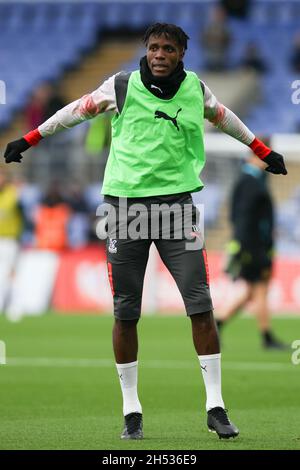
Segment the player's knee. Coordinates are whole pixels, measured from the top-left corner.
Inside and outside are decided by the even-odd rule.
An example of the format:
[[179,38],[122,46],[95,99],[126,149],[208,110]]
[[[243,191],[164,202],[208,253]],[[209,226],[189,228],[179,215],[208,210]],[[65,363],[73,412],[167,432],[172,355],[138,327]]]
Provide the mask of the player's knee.
[[209,328],[214,322],[213,312],[210,309],[209,311],[198,313],[191,315],[190,316],[192,324],[199,326],[203,328]]
[[115,326],[119,329],[124,330],[128,330],[134,328],[137,324],[139,320],[139,318],[129,319],[128,320],[124,319],[115,318]]
[[135,321],[137,322],[140,316],[141,312],[141,307],[142,297],[140,292],[136,293],[132,293],[124,295],[116,295],[114,298],[114,315],[116,319],[123,321]]

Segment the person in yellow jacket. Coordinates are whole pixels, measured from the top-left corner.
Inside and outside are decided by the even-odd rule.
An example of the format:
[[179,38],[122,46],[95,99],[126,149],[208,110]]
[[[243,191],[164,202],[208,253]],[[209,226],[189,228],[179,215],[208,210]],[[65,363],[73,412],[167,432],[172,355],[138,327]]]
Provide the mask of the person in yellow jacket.
[[0,168],[0,313],[4,310],[13,271],[15,265],[19,247],[19,239],[21,234],[23,222],[17,187],[10,182],[8,176],[7,172]]

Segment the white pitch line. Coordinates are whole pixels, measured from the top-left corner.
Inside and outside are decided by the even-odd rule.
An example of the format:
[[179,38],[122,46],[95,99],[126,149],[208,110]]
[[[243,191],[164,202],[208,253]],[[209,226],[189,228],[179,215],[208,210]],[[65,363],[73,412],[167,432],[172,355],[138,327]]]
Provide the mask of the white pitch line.
[[[74,367],[78,368],[82,367],[91,368],[108,368],[115,367],[115,362],[111,359],[95,359],[73,358],[58,358],[36,357],[17,357],[13,358],[7,358],[7,364],[5,367],[13,366],[18,367]],[[244,371],[289,371],[300,371],[300,367],[293,366],[291,362],[287,361],[286,363],[280,362],[240,362],[222,361],[222,369]],[[193,361],[179,361],[157,360],[151,360],[141,361],[139,366],[152,369],[178,369],[176,370],[193,369],[198,365]]]
[[43,367],[104,367],[102,368],[114,366],[114,362],[110,359],[94,359],[72,358],[59,358],[33,357],[27,358],[29,357],[17,358],[7,358],[7,366]]

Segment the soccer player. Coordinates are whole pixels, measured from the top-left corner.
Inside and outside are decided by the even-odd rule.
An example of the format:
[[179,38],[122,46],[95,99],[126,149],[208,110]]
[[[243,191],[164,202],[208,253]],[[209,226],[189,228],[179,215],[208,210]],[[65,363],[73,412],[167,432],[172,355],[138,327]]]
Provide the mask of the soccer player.
[[[205,117],[222,130],[250,147],[258,157],[264,160],[269,171],[280,174],[287,174],[282,156],[273,151],[257,139],[235,114],[220,103],[209,89],[194,72],[184,70],[183,60],[189,38],[181,28],[173,24],[157,23],[148,28],[144,36],[147,52],[140,62],[140,69],[130,73],[118,73],[107,80],[96,90],[69,104],[37,128],[16,141],[9,143],[5,153],[6,162],[21,161],[21,153],[44,138],[76,125],[103,112],[113,110],[115,115],[112,121],[112,141],[110,153],[106,167],[102,191],[107,202],[118,211],[125,197],[129,207],[134,203],[143,203],[151,216],[151,207],[162,203],[169,205],[176,203],[181,207],[192,204],[191,192],[198,191],[204,186],[198,177],[205,163],[203,135],[203,121]],[[176,281],[184,301],[187,314],[191,320],[193,341],[199,360],[206,390],[207,425],[210,430],[225,438],[238,436],[239,430],[228,418],[221,392],[221,359],[218,335],[213,315],[205,250],[201,244],[198,249],[189,250],[184,237],[176,238],[171,235],[169,239],[161,237],[153,240],[164,262]],[[143,281],[151,239],[122,239],[111,235],[107,241],[108,272],[113,294],[115,322],[113,330],[113,345],[123,398],[123,412],[125,419],[125,427],[121,437],[125,439],[139,439],[143,438],[142,423],[142,407],[137,393],[138,347],[137,326],[140,316]],[[195,227],[196,236],[200,235]]]
[[262,338],[262,346],[267,349],[287,349],[287,345],[284,344],[275,337],[270,328],[270,312],[268,306],[267,297],[272,271],[274,238],[273,240],[274,226],[273,203],[270,191],[267,184],[267,174],[264,170],[264,163],[252,154],[243,166],[242,171],[234,185],[232,192],[230,206],[230,219],[233,230],[233,239],[229,245],[229,258],[226,270],[233,279],[242,279],[245,283],[244,289],[230,302],[221,309],[217,324],[220,330],[228,320],[237,313],[251,300],[257,317],[258,325]]

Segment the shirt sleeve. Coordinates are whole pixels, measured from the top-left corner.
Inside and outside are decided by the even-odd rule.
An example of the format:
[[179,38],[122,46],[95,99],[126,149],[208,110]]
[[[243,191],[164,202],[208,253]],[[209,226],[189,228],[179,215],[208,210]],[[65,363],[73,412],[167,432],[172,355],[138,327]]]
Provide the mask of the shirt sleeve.
[[210,121],[213,125],[242,143],[246,145],[250,145],[256,137],[239,118],[229,109],[219,102],[215,96],[204,82],[200,82],[204,96],[204,117]]
[[101,84],[96,90],[89,94],[87,94],[76,100],[59,110],[52,116],[38,127],[38,130],[42,137],[50,136],[65,129],[71,128],[80,123],[96,116],[101,113],[108,111],[117,111],[115,88],[115,74]]

